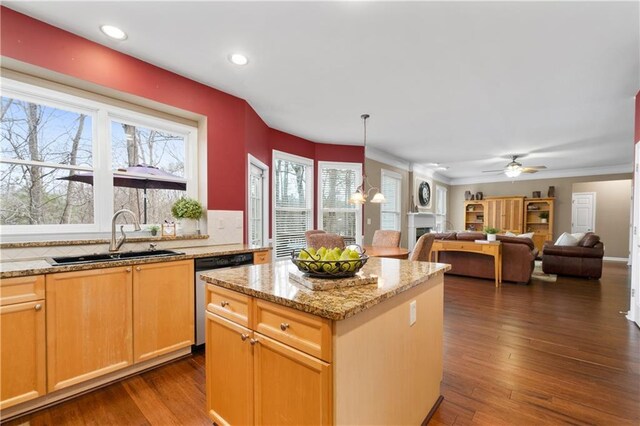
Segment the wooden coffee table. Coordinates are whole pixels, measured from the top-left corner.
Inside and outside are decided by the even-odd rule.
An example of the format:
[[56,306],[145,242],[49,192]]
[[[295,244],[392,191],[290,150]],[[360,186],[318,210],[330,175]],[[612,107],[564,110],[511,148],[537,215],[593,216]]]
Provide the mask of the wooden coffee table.
[[478,243],[474,241],[454,240],[435,240],[432,247],[432,251],[435,255],[435,261],[438,262],[438,253],[441,251],[448,251],[469,252],[482,254],[494,257],[494,264],[495,286],[498,287],[502,282],[502,244],[498,241],[494,242]]

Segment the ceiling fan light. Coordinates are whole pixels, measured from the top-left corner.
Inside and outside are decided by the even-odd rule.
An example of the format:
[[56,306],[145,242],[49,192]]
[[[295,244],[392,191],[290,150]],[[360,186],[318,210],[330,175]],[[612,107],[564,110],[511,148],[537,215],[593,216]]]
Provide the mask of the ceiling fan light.
[[386,199],[382,193],[378,192],[377,192],[371,200],[370,202],[373,203],[385,203],[386,201]]
[[505,175],[511,178],[518,177],[521,173],[522,172],[520,168],[510,168],[512,167],[505,169]]

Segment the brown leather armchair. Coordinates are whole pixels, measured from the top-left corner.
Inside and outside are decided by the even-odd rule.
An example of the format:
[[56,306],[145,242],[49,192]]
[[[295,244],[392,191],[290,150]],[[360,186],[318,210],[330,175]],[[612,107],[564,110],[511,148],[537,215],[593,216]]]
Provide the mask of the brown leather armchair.
[[578,246],[556,246],[553,241],[546,241],[543,248],[542,263],[542,268],[544,273],[551,274],[576,276],[594,279],[599,279],[602,275],[602,267],[604,252],[604,246],[599,236],[593,233],[588,233],[579,241]]

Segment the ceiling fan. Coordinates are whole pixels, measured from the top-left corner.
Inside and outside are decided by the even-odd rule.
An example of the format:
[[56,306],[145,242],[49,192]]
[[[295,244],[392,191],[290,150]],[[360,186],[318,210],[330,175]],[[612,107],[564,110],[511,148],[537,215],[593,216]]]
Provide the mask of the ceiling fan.
[[526,167],[516,160],[522,155],[512,155],[512,161],[506,165],[504,169],[498,170],[493,170],[483,171],[483,173],[503,172],[506,176],[511,177],[516,177],[523,173],[535,173],[542,169],[546,169],[546,166],[530,166]]

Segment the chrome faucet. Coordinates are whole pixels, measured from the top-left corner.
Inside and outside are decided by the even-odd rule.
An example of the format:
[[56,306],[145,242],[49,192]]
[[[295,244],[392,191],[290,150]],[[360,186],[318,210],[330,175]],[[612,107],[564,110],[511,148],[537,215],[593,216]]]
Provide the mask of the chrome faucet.
[[118,216],[124,213],[129,213],[133,217],[134,225],[134,230],[139,231],[141,230],[138,219],[135,214],[131,211],[127,209],[122,209],[115,212],[112,218],[111,235],[111,240],[109,248],[110,252],[118,251],[123,244],[126,240],[126,235],[124,231],[124,225],[120,225],[120,231],[122,235],[121,239],[116,240],[116,220]]

